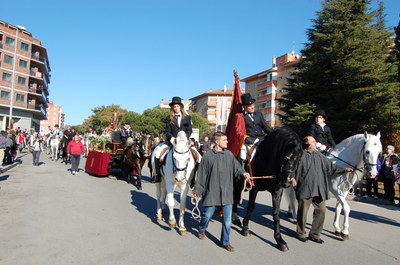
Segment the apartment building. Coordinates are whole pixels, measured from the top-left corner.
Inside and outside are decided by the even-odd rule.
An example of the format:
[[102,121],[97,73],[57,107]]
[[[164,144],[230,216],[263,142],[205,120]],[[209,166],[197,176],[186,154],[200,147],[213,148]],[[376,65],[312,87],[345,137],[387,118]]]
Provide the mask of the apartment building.
[[219,131],[225,131],[231,106],[232,96],[233,90],[227,90],[226,86],[221,90],[211,90],[200,95],[194,97],[190,99],[192,102],[190,109],[192,111],[200,114],[207,120],[209,125],[212,130]]
[[273,56],[272,63],[272,67],[266,70],[240,80],[245,83],[245,89],[246,93],[249,93],[256,99],[255,108],[263,114],[269,126],[274,127],[282,126],[282,123],[277,114],[280,112],[277,100],[285,93],[284,87],[286,87],[288,78],[290,78],[291,74],[295,69],[295,64],[300,58],[300,56],[293,53],[289,53],[276,58]]
[[55,105],[51,100],[48,104],[48,108],[46,109],[47,115],[47,119],[45,120],[41,120],[40,123],[40,130],[42,131],[46,130],[49,126],[53,129],[56,124],[59,125],[59,128],[64,128],[64,113],[62,113],[62,106],[60,105]]
[[34,38],[24,27],[12,25],[6,22],[0,21],[0,126],[3,130],[7,128],[18,128],[26,129],[35,128],[38,132],[40,128],[40,121],[47,118],[46,111],[48,104],[50,76],[51,69],[46,48],[42,44],[40,40]]

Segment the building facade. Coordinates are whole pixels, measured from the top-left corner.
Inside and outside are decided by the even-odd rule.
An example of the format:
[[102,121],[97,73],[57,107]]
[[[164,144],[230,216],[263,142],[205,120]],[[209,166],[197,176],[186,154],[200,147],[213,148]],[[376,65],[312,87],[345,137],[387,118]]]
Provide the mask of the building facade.
[[56,124],[59,125],[59,128],[64,128],[64,122],[63,124],[64,118],[64,113],[62,113],[62,107],[60,104],[59,106],[55,105],[52,101],[50,101],[46,110],[47,114],[47,119],[45,120],[41,120],[40,123],[40,130],[43,131],[47,129],[49,125],[53,129]]
[[233,90],[227,90],[225,86],[223,90],[211,90],[200,95],[194,97],[190,99],[192,102],[190,109],[192,111],[198,113],[207,120],[210,127],[213,131],[225,131],[231,106],[232,96]]
[[50,74],[51,70],[46,48],[42,44],[40,40],[34,38],[31,33],[27,31],[22,26],[16,26],[0,21],[0,121],[0,125],[3,130],[7,128],[15,128],[28,129],[33,128],[38,131],[40,130],[40,121],[47,118],[46,109],[48,105]]
[[293,53],[289,53],[272,59],[272,67],[266,70],[240,80],[245,83],[245,89],[246,93],[249,93],[256,99],[255,108],[263,114],[269,126],[274,127],[282,126],[282,123],[278,115],[280,111],[277,100],[285,93],[284,89],[287,85],[287,81],[291,74],[295,69],[295,64],[300,58],[300,56]]

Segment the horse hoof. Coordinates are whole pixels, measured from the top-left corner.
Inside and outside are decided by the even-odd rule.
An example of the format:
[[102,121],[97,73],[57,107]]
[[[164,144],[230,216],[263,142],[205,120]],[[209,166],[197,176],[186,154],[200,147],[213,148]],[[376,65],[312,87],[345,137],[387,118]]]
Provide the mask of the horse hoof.
[[137,188],[138,190],[142,190],[142,186],[138,186]]
[[334,235],[335,234],[337,236],[341,236],[342,233],[339,231],[335,231]]
[[340,233],[341,238],[344,240],[348,240],[349,239],[349,235],[348,234]]
[[242,227],[242,224],[239,218],[238,219],[232,220],[232,223],[237,226],[240,227]]
[[180,230],[179,232],[180,236],[186,236],[187,234],[187,230]]
[[175,228],[176,227],[176,223],[172,223],[174,224],[169,224],[169,228]]
[[157,222],[159,222],[163,221],[162,215],[157,215],[156,220],[157,218]]
[[250,230],[247,228],[243,228],[242,231],[242,235],[246,237],[251,236]]
[[289,250],[288,246],[284,244],[285,245],[280,245],[279,244],[278,249],[283,252],[287,252]]

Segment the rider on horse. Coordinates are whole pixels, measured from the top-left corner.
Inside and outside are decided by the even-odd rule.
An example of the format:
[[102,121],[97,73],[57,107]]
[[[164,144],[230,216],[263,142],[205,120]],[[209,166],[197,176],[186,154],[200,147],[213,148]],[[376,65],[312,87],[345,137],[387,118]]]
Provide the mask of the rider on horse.
[[[253,145],[257,145],[260,141],[264,139],[265,136],[273,131],[273,129],[269,127],[263,117],[262,113],[258,112],[254,110],[255,108],[254,104],[256,100],[248,93],[246,93],[241,96],[242,104],[244,111],[244,116],[246,131],[247,136],[245,140],[245,143],[242,147],[240,153],[240,162],[245,165],[244,161],[247,161],[247,149],[252,150]],[[251,152],[249,155],[251,158]]]
[[127,141],[128,139],[133,137],[133,132],[132,130],[129,122],[125,122],[124,127],[122,128],[120,133],[121,137],[121,140],[124,150],[127,146]]
[[[169,104],[170,108],[170,116],[166,117],[165,124],[166,122],[165,129],[165,135],[167,136],[167,140],[160,145],[156,147],[154,151],[155,153],[155,169],[156,173],[155,182],[161,182],[160,163],[160,156],[165,150],[171,146],[170,142],[171,138],[176,138],[179,131],[184,131],[188,139],[192,133],[192,124],[191,117],[185,112],[181,97],[173,97],[171,103]],[[190,148],[194,151],[198,153],[198,151],[193,150],[196,148]]]
[[321,110],[317,110],[315,114],[314,113],[315,124],[312,124],[310,128],[310,135],[314,137],[317,142],[317,150],[321,151],[325,151],[332,147],[334,148],[336,145],[334,140],[332,136],[331,129],[326,125],[327,117],[325,113],[325,111],[320,109]]

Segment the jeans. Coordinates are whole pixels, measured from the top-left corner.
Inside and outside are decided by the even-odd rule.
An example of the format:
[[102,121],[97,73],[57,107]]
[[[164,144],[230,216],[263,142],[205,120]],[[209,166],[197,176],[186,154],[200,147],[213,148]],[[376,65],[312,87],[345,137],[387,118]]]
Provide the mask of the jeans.
[[[222,205],[223,215],[223,221],[221,231],[221,236],[220,240],[222,245],[226,246],[230,244],[230,231],[232,222],[231,218],[232,214],[232,205],[224,205],[223,207]],[[205,232],[209,224],[209,222],[215,211],[215,206],[205,206],[203,211],[202,213],[201,220],[199,226],[199,232]]]
[[41,151],[34,151],[32,152],[33,158],[33,164],[35,165],[39,165],[39,160]]
[[80,160],[80,155],[71,155],[71,171],[74,172],[78,172]]

